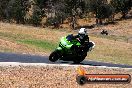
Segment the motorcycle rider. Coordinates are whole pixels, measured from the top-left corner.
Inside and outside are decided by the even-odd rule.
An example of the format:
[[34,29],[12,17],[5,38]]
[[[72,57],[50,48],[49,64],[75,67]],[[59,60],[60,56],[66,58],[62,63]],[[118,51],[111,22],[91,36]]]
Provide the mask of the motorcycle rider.
[[[79,30],[77,35],[73,36],[73,38],[77,39],[80,42],[81,46],[79,47],[75,45],[74,45],[71,47],[71,50],[73,50],[74,53],[81,53],[81,51],[79,51],[83,49],[84,50],[85,49],[87,51],[90,48],[90,46],[88,46],[88,43],[89,43],[89,38],[87,34],[87,31],[86,28],[82,28]],[[87,43],[86,43],[87,42]],[[85,45],[86,44],[86,45]]]
[[77,35],[73,36],[75,35],[71,34],[67,36],[68,40],[72,41],[72,40],[76,39],[80,42],[81,46],[78,47],[77,45],[73,45],[71,48],[71,49],[73,52],[74,53],[82,52],[79,50],[83,50],[81,49],[88,51],[90,51],[94,48],[95,44],[94,42],[90,41],[89,40],[89,35],[88,37],[86,28],[80,28],[80,30],[79,30]]
[[89,42],[89,37],[88,37],[86,28],[81,28],[78,33],[78,35],[75,35],[74,38],[78,39],[80,42],[82,46],[86,41]]

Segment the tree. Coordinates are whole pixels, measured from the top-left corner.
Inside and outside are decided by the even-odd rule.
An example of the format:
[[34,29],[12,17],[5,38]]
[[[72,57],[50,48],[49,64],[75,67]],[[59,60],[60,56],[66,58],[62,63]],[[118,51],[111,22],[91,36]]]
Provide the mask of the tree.
[[31,23],[35,26],[41,25],[40,24],[40,23],[42,19],[42,15],[41,10],[36,4],[33,8],[33,13],[31,17]]
[[102,24],[102,19],[108,18],[112,15],[114,10],[113,10],[112,6],[108,4],[107,0],[89,0],[88,4],[89,6],[89,11],[94,13],[96,18],[96,24]]
[[8,20],[11,20],[12,19],[16,21],[16,23],[24,23],[24,17],[26,13],[27,8],[26,3],[27,0],[11,0],[11,2],[10,0],[6,9],[6,16]]
[[47,13],[46,14],[48,19],[47,20],[46,25],[51,25],[55,27],[53,28],[59,27],[59,25],[63,23],[63,22],[67,16],[67,14],[65,12],[65,4],[63,0],[50,0],[45,3],[47,3],[47,7],[46,10],[47,8]]
[[[84,13],[86,9],[85,8],[86,5],[85,5],[85,1],[84,0],[65,0],[65,7],[66,7],[66,10],[65,10],[67,14],[70,16],[76,15],[77,16],[78,15],[79,16],[81,14],[82,15],[81,13]],[[80,12],[82,12],[80,13]]]
[[0,0],[0,20],[6,19],[5,18],[5,10],[9,2],[9,0]]
[[41,12],[44,16],[45,14],[45,10],[44,10],[47,6],[47,2],[50,0],[34,0],[34,1],[39,8],[41,9]]
[[117,13],[121,12],[122,14],[122,18],[125,18],[126,15],[131,8],[132,6],[132,0],[111,0],[110,4],[115,8],[116,13]]
[[87,9],[86,11],[86,7],[85,0],[65,0],[65,5],[66,9],[65,7],[65,12],[68,16],[70,19],[69,18],[70,22],[70,25],[72,29],[75,29],[77,25],[77,17],[78,17],[82,18],[84,14],[85,12],[86,14]]

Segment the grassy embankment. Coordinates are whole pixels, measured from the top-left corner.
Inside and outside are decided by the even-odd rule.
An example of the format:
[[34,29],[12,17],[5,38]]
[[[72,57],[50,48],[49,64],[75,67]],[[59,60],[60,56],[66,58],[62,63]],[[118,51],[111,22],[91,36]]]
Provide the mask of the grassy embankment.
[[[5,23],[0,23],[0,43],[1,41],[0,47],[0,51],[3,52],[11,52],[24,53],[39,54],[41,55],[46,53],[48,54],[57,47],[58,42],[61,36],[62,37],[72,32],[61,31],[59,30],[44,29],[42,28],[37,28],[29,26],[18,25]],[[108,62],[132,65],[132,44],[128,43],[124,41],[116,41],[112,38],[110,36],[106,37],[91,35],[90,38],[90,40],[94,41],[96,44],[96,46],[94,50],[89,53],[87,58],[91,60],[101,61]]]

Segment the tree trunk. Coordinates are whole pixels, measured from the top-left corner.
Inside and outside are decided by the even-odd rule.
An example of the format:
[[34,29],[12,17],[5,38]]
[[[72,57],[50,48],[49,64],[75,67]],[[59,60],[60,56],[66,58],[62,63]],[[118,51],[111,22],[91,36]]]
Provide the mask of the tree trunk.
[[124,12],[122,12],[122,17],[121,18],[125,19],[126,17],[126,13]]
[[103,24],[102,19],[100,19],[96,18],[96,24],[102,25]]

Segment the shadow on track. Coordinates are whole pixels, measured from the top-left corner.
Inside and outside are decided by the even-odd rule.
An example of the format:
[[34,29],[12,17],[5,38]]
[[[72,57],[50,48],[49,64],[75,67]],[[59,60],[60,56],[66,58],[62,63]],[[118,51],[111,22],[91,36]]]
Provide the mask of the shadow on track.
[[[68,62],[64,61],[58,61],[54,63],[53,63],[48,60],[48,56],[41,56],[31,55],[19,54],[5,53],[0,53],[0,62],[12,62],[27,63],[39,63],[54,64],[66,64],[75,65],[79,65],[77,64],[73,64],[73,62],[70,62],[66,61]],[[96,66],[100,66],[115,67],[128,68],[132,68],[132,64],[131,66],[129,65],[114,64],[110,63],[98,62],[94,61],[90,61],[84,60],[84,61],[79,64],[81,65],[85,65]]]

